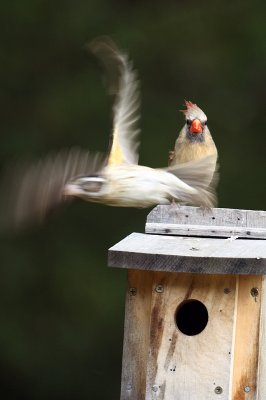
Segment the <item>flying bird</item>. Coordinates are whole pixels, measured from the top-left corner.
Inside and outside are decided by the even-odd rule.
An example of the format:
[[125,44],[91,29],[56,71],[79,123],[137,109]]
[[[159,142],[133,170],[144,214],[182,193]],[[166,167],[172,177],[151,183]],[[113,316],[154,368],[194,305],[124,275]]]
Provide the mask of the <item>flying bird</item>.
[[160,169],[155,169],[138,165],[139,130],[137,124],[139,117],[139,83],[136,72],[126,54],[120,52],[114,43],[108,39],[95,39],[89,46],[90,50],[97,56],[104,65],[110,80],[109,90],[115,97],[113,105],[113,127],[110,139],[110,152],[106,155],[94,154],[79,148],[64,149],[55,154],[49,154],[43,159],[32,165],[18,165],[8,170],[3,179],[1,189],[0,226],[19,227],[26,225],[33,221],[41,221],[52,208],[69,198],[79,197],[84,200],[119,207],[148,207],[159,204],[170,204],[173,200],[182,203],[212,207],[215,202],[215,195],[214,188],[208,186],[214,160],[214,156],[205,157],[195,161]]
[[216,168],[218,153],[214,142],[207,124],[207,116],[198,106],[190,101],[185,101],[186,110],[181,110],[184,114],[186,121],[175,143],[174,150],[169,152],[169,166],[174,166],[183,163],[199,160],[204,157],[211,156],[213,164],[212,167],[212,172],[210,175],[210,184],[213,178],[217,179]]

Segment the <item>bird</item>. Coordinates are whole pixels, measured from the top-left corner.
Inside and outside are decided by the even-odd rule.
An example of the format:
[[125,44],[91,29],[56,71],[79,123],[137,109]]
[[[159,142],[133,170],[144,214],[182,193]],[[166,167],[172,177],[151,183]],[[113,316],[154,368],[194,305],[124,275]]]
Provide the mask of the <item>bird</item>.
[[102,63],[110,79],[109,86],[109,93],[114,95],[113,108],[113,125],[110,137],[110,149],[107,154],[95,153],[76,147],[49,154],[42,159],[32,164],[19,164],[7,169],[0,187],[1,198],[0,211],[0,226],[6,225],[15,229],[26,226],[34,221],[42,222],[51,209],[69,199],[80,198],[86,201],[104,204],[109,206],[142,208],[149,207],[159,204],[171,204],[173,200],[182,203],[212,207],[215,202],[215,188],[208,187],[213,160],[213,155],[195,161],[183,163],[179,165],[156,169],[145,166],[138,165],[139,135],[140,131],[138,127],[140,98],[139,83],[138,75],[126,53],[120,51],[114,42],[109,38],[96,38],[88,46],[90,50]]
[[204,157],[211,156],[213,161],[213,165],[212,168],[213,172],[210,176],[210,184],[213,178],[217,179],[217,175],[216,172],[218,168],[217,162],[218,156],[217,149],[207,124],[207,116],[197,105],[190,101],[185,101],[185,110],[180,110],[185,115],[186,122],[179,134],[179,135],[175,143],[174,150],[169,152],[168,166],[172,166],[193,161],[198,160]]

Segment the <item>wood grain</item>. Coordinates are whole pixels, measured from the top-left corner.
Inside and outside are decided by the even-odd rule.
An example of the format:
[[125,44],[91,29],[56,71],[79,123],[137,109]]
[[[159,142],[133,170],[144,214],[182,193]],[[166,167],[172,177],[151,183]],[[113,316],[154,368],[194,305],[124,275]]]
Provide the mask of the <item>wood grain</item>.
[[148,214],[145,232],[150,233],[169,235],[203,236],[208,237],[228,237],[237,235],[241,238],[259,238],[266,239],[266,211],[241,210],[235,209],[215,208],[208,210],[197,207],[182,206],[174,205],[167,206],[162,205],[156,207]]
[[[261,275],[266,275],[266,241],[266,211],[219,209],[205,210],[195,207],[178,207],[173,206],[158,206],[148,215],[145,234],[133,233],[108,250],[108,266],[129,269],[126,303],[121,400],[256,400],[266,400],[266,278]],[[175,314],[178,306],[183,302],[192,299],[199,300],[207,307],[209,318],[206,328],[198,335],[190,336],[184,334],[176,327]],[[252,289],[257,289],[257,296],[252,296]]]
[[266,229],[260,228],[224,226],[220,226],[216,225],[211,227],[208,225],[204,226],[195,224],[196,225],[192,225],[186,224],[187,225],[168,223],[146,223],[145,228],[145,233],[170,235],[189,236],[214,237],[227,237],[236,236],[240,238],[255,238],[259,239],[263,238],[266,239]]
[[149,340],[150,309],[151,305],[152,284],[153,273],[145,271],[128,270],[128,284],[126,294],[126,305],[125,314],[124,337],[122,371],[121,394],[121,400],[145,400],[146,375]]
[[266,399],[266,278],[264,275],[262,278],[261,301],[260,325],[259,342],[259,350],[258,369],[257,392],[257,400],[261,400]]
[[[258,354],[259,350],[259,334],[260,318],[261,296],[262,276],[239,276],[238,281],[237,306],[235,338],[232,386],[232,400],[254,400],[256,395],[257,385]],[[251,294],[252,289],[258,289],[258,294],[255,298]]]
[[138,233],[133,233],[109,249],[108,258],[108,265],[112,267],[144,269],[148,270],[178,272],[230,274],[266,274],[266,245],[264,240],[250,240],[240,239],[234,240],[218,238],[203,238],[181,237],[142,234]]
[[[156,399],[165,400],[179,399],[186,400],[211,400],[215,399],[228,400],[234,320],[236,276],[225,276],[158,273],[154,273],[151,312],[150,339],[147,371],[146,400],[152,400]],[[176,309],[183,300],[196,299],[200,301],[207,307],[209,318],[207,326],[200,334],[193,336],[188,336],[180,332],[176,327],[175,318]],[[222,387],[222,393],[218,396],[214,393],[217,386]],[[158,284],[163,286],[163,293],[158,293],[155,289]],[[229,289],[229,294],[224,292],[225,287]]]

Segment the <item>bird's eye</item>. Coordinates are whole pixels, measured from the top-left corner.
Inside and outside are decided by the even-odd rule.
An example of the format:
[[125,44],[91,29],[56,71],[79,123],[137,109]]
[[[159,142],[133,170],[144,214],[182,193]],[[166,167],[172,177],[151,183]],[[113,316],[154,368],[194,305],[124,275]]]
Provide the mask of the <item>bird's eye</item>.
[[206,126],[207,124],[207,120],[202,122],[202,126]]
[[89,178],[89,177],[84,180],[81,180],[81,182],[79,182],[79,186],[81,187],[83,191],[88,192],[94,193],[100,191],[104,183],[104,179],[100,178],[93,177]]
[[187,119],[186,122],[188,126],[191,126],[192,122],[191,120]]
[[96,182],[86,182],[81,185],[82,189],[87,192],[99,192],[102,186],[102,183]]

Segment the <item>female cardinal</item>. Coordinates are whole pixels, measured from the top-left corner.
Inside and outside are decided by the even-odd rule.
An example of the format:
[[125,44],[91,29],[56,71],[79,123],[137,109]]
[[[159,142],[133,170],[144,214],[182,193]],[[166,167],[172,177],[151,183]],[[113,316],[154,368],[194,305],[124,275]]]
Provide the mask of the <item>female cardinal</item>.
[[128,61],[127,56],[119,52],[115,45],[109,40],[98,40],[90,43],[90,48],[101,60],[107,68],[109,74],[118,75],[117,83],[113,78],[112,82],[116,96],[113,108],[113,130],[111,138],[112,143],[110,153],[104,158],[97,154],[93,155],[85,151],[76,148],[62,151],[57,154],[48,156],[37,164],[8,175],[3,188],[6,189],[7,184],[11,184],[11,190],[6,198],[0,219],[9,215],[8,224],[12,222],[16,227],[26,223],[32,218],[41,220],[51,207],[61,202],[68,196],[81,198],[87,201],[122,207],[147,207],[159,204],[170,204],[172,200],[210,207],[214,204],[215,194],[208,187],[214,161],[214,156],[207,157],[183,164],[163,169],[155,169],[138,165],[138,144],[137,140],[139,132],[135,124],[138,120],[139,98],[138,80],[132,66]]
[[217,156],[218,156],[216,147],[207,125],[207,117],[203,111],[195,104],[190,101],[185,101],[186,110],[182,110],[186,118],[186,122],[179,135],[175,143],[174,150],[169,152],[169,166],[174,166],[179,164],[197,160],[207,156],[211,156],[213,161],[212,170],[212,174],[210,174],[210,182],[212,181],[216,168]]

